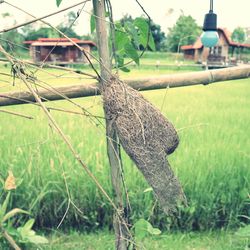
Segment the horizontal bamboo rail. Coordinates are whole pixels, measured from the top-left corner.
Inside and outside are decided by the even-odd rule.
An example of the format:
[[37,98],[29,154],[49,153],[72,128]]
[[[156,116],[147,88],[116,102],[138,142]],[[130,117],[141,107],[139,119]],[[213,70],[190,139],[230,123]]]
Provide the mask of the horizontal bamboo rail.
[[[250,76],[250,66],[248,65],[235,67],[222,69],[194,72],[185,73],[177,74],[172,74],[150,77],[138,79],[130,80],[126,80],[124,81],[133,88],[141,91],[146,90],[151,90],[168,88],[183,87],[197,85],[201,84],[205,85],[217,82],[247,78]],[[39,90],[39,94],[44,101],[49,100],[49,101],[60,100],[64,99],[63,95],[69,98],[77,98],[81,97],[94,96],[99,94],[98,83],[93,84],[81,84],[56,87],[50,90]],[[16,92],[0,93],[0,106],[5,106],[12,105],[23,104],[31,102],[36,102],[32,94],[26,91],[21,92]]]

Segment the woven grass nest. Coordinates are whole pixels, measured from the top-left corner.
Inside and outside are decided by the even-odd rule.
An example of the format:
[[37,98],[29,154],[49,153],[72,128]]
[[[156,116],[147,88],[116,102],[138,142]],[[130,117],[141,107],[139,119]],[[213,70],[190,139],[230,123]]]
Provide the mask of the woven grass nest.
[[179,138],[173,125],[162,115],[160,111],[144,98],[140,93],[121,81],[116,76],[112,76],[109,82],[105,83],[101,91],[103,96],[104,108],[107,118],[111,120],[111,124],[116,130],[121,144],[126,153],[127,153],[142,173],[149,184],[153,188],[154,192],[160,203],[165,213],[169,213],[175,210],[177,202],[185,199],[180,183],[175,176],[167,159],[168,155],[174,152],[179,143]]

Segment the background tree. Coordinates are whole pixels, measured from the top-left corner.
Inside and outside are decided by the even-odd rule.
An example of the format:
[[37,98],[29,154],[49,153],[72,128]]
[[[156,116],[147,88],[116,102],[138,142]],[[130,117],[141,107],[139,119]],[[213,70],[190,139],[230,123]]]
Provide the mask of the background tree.
[[234,42],[243,43],[246,41],[246,34],[244,28],[240,27],[236,27],[238,28],[235,28],[232,34],[232,37],[231,37]]
[[[43,27],[43,26],[37,29],[34,26],[34,24],[29,24],[31,25],[27,25],[22,28],[22,32],[24,36],[25,40],[36,40],[39,38],[54,38],[59,37],[59,34],[54,30],[49,27]],[[72,11],[68,13],[67,13],[64,18],[66,20],[56,27],[69,37],[74,38],[80,38],[80,37],[74,30],[74,28],[77,23],[77,13],[76,13]]]
[[81,38],[74,30],[73,28],[65,26],[60,25],[56,28],[59,28],[60,32],[61,31],[66,35],[71,38],[79,38],[77,39]]
[[65,21],[63,22],[59,25],[56,27],[58,28],[66,35],[69,37],[76,38],[78,38],[79,40],[80,36],[75,32],[74,28],[76,25],[78,21],[77,19],[78,15],[76,12],[72,11],[71,11],[65,15]]
[[[31,27],[32,28],[24,29],[23,28],[23,32],[25,40],[36,40],[39,38],[55,38],[59,37],[59,34],[54,30],[48,27],[42,27],[36,30]],[[60,25],[56,28],[58,28],[69,37],[76,38],[80,38],[80,37],[72,28],[62,25]]]
[[24,38],[22,34],[21,34],[16,30],[11,30],[11,31],[1,34],[0,37],[2,40],[2,45],[6,51],[13,51],[11,50],[19,51],[21,50],[20,47],[14,45],[23,45]]
[[[165,33],[161,30],[161,26],[155,23],[151,20],[150,25],[150,30],[152,34],[154,41],[156,50],[158,51],[161,50],[162,44],[163,44],[165,39],[166,39]],[[131,15],[125,14],[121,20],[120,18],[120,23],[124,26],[129,23],[132,23],[134,20]],[[148,22],[148,20],[147,18],[143,18],[146,19],[144,20]]]
[[164,42],[166,38],[165,34],[162,30],[161,32],[161,26],[157,24],[152,21],[150,27],[150,29],[152,33],[154,40],[157,52],[158,51],[160,51]]
[[198,26],[194,18],[189,15],[190,16],[181,15],[178,19],[176,23],[173,27],[169,29],[169,33],[167,37],[167,45],[169,50],[173,52],[177,52],[179,46],[186,44],[192,44],[197,38],[201,33],[201,27]]
[[246,28],[245,29],[246,38],[245,42],[246,44],[250,44],[250,27]]
[[49,38],[58,37],[58,36],[57,32],[56,32],[50,28],[46,27],[40,27],[40,28],[36,30],[31,26],[31,27],[23,29],[23,33],[25,38],[25,40],[37,40],[39,38]]
[[[24,37],[21,33],[20,34],[16,28],[15,30],[8,31],[10,32],[1,33],[0,37],[2,40],[2,46],[3,46],[5,50],[10,51],[14,49],[15,48],[16,50],[20,50],[20,48],[15,46],[13,48],[14,44],[22,45],[23,39],[24,41]],[[12,15],[7,12],[0,15],[2,16],[2,17],[6,23],[8,23],[9,26],[15,25],[16,23],[16,21],[13,15]],[[10,43],[7,42],[10,41]]]

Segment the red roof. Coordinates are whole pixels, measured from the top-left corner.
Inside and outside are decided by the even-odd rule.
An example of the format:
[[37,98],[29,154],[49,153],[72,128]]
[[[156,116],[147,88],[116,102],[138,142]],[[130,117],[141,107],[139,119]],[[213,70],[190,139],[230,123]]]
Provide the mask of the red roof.
[[27,40],[22,43],[26,44],[31,44],[35,41],[33,40]]
[[[231,34],[227,29],[223,28],[218,28],[218,31],[222,33],[226,39],[227,43],[228,41],[229,46],[237,47],[250,48],[250,44],[244,44],[235,42],[231,40]],[[181,46],[181,50],[188,50],[195,49],[199,49],[203,47],[200,37],[198,37],[194,44],[190,45],[185,45]]]
[[[32,46],[72,46],[74,45],[69,39],[65,38],[39,38],[36,40],[32,40],[24,41],[24,44],[29,44]],[[93,41],[87,40],[80,40],[76,38],[70,38],[72,41],[78,44],[87,44],[91,46],[96,46],[96,45]]]
[[184,45],[180,47],[182,48],[180,49],[184,50],[188,50],[193,49],[193,45]]
[[[70,41],[66,38],[38,38],[37,41],[44,42],[67,42]],[[80,41],[79,39],[75,38],[70,38],[71,40],[75,42]]]

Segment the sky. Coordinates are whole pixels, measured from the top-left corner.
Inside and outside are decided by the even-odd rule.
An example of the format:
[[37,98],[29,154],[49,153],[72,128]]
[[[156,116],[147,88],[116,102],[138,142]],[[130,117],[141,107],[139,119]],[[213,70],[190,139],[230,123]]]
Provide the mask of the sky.
[[[196,21],[198,25],[202,26],[203,24],[204,15],[209,11],[209,0],[139,0],[139,1],[155,23],[160,24],[163,31],[167,32],[169,27],[173,26],[178,18],[183,13],[186,15],[191,15]],[[231,31],[238,26],[243,27],[250,27],[250,0],[214,0],[214,11],[218,17],[218,27],[228,28]],[[18,6],[37,17],[39,17],[58,10],[56,4],[56,0],[8,0],[6,1],[12,4]],[[113,8],[114,17],[115,21],[119,19],[124,15],[128,13],[134,17],[141,16],[143,13],[135,0],[110,0]],[[0,13],[11,13],[12,17],[6,18],[1,17],[1,21],[2,27],[11,27],[13,23],[13,16],[17,23],[23,22],[29,20],[29,16],[4,3],[0,4],[0,5]],[[79,19],[76,28],[77,33],[80,35],[88,34],[90,31],[90,23],[89,19],[92,8],[92,3],[90,1],[86,3],[84,11]],[[45,20],[48,21],[54,25],[57,25],[65,21],[65,16],[66,12]],[[63,0],[60,9],[71,5],[75,3],[81,2],[81,0]],[[72,10],[76,11],[81,7],[77,7]]]

